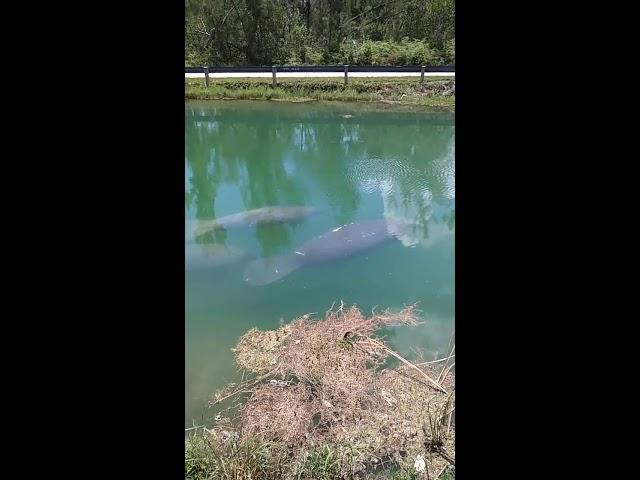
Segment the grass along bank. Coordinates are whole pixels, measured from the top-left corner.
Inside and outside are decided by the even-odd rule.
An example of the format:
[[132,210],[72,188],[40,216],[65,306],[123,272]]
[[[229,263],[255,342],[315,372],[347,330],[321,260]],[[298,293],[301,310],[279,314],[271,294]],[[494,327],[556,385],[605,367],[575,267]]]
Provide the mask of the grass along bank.
[[192,100],[240,99],[249,100],[275,100],[296,102],[321,100],[357,102],[380,102],[422,106],[434,110],[455,111],[455,80],[451,78],[426,78],[422,84],[419,77],[396,77],[392,78],[351,78],[346,87],[342,78],[280,78],[275,89],[271,85],[271,79],[266,78],[228,79],[210,79],[210,86],[206,88],[204,78],[185,78],[185,98]]

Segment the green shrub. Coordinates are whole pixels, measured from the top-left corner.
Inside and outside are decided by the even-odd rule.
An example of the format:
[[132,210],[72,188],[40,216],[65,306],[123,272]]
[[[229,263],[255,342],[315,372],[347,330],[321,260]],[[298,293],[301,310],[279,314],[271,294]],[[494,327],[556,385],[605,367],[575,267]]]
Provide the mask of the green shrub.
[[309,34],[305,25],[296,21],[286,37],[282,47],[281,55],[276,59],[278,63],[290,65],[300,65],[306,63],[306,46],[309,42]]
[[451,62],[450,63],[455,65],[455,39],[452,39],[447,42],[445,49],[445,54],[447,62]]
[[319,49],[309,46],[305,46],[305,63],[312,65],[318,65],[323,63],[323,52]]
[[306,478],[317,480],[332,480],[336,478],[340,469],[340,464],[337,452],[326,444],[325,446],[314,451],[309,456],[305,465],[304,476]]
[[189,439],[185,446],[185,479],[190,480],[204,480],[211,476],[217,469],[217,464],[208,449],[202,437],[198,435],[194,434]]
[[430,48],[429,45],[424,42],[417,40],[411,40],[407,38],[403,38],[400,47],[401,51],[405,54],[406,64],[433,65],[441,63],[441,60],[434,49]]
[[284,470],[290,468],[285,454],[286,446],[259,441],[255,439],[247,439],[241,442],[232,439],[224,442],[215,439],[205,440],[204,435],[192,434],[185,446],[185,480],[234,480],[239,479],[268,480],[279,478],[279,474]]
[[185,53],[185,67],[201,67],[209,65],[209,60],[208,55],[204,52],[199,52],[191,51]]
[[404,38],[399,42],[377,41],[368,40],[356,47],[349,41],[342,44],[340,50],[340,62],[358,65],[437,65],[442,63],[440,56],[426,43],[420,40],[412,40],[408,38]]
[[357,50],[357,46],[353,40],[347,40],[341,44],[339,49],[337,63],[348,64],[356,64],[355,57]]

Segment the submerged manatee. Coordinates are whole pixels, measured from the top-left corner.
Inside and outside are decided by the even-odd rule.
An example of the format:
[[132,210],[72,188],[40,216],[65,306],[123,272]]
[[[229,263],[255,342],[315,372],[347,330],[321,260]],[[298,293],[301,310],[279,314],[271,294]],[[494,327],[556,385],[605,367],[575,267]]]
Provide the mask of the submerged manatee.
[[317,264],[345,258],[374,247],[392,238],[405,231],[412,224],[399,220],[385,220],[379,219],[347,224],[329,231],[307,242],[291,253],[269,258],[255,260],[249,263],[244,272],[244,281],[251,285],[265,285],[284,277],[293,271],[305,265]]
[[215,268],[220,267],[237,262],[247,257],[246,252],[242,249],[238,247],[213,244],[189,244],[185,246],[185,270],[197,270]]
[[195,231],[195,236],[200,236],[211,231],[224,228],[225,229],[244,227],[270,223],[280,223],[298,221],[304,219],[317,212],[316,208],[303,206],[269,206],[252,210],[236,213],[213,220],[200,220]]

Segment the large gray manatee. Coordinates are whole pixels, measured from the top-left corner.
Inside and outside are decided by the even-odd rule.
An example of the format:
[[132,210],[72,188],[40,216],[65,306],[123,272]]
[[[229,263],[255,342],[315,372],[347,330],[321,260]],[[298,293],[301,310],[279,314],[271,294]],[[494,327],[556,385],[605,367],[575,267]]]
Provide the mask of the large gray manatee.
[[227,229],[251,226],[262,224],[292,222],[304,219],[319,211],[313,207],[301,206],[268,206],[252,210],[240,212],[212,220],[202,220],[198,221],[194,234],[197,237],[218,229]]
[[247,266],[244,273],[244,281],[250,285],[266,285],[284,277],[293,271],[303,266],[328,262],[345,258],[374,247],[387,241],[406,231],[413,224],[400,220],[386,220],[380,219],[347,224],[329,231],[305,243],[291,253],[252,261]]

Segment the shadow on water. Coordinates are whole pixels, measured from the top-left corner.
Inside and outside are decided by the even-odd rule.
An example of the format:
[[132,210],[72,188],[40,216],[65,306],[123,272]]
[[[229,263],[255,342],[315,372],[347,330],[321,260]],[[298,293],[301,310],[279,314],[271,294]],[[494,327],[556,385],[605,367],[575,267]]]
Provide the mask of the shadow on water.
[[300,148],[296,157],[301,167],[311,175],[322,188],[325,193],[326,202],[332,210],[335,224],[341,225],[352,221],[360,205],[360,195],[356,184],[348,174],[349,156],[349,151],[344,141],[348,136],[349,132],[345,132],[344,126],[338,123],[321,123],[313,126],[301,124],[297,126],[292,125],[294,137],[300,137],[304,139],[300,144]]
[[[185,135],[190,139],[186,142],[185,157],[191,174],[186,194],[186,208],[192,208],[196,219],[211,219],[234,212],[216,212],[219,188],[222,184],[235,185],[241,193],[243,210],[275,205],[307,205],[309,200],[303,187],[303,176],[309,176],[322,190],[336,226],[353,221],[361,205],[363,194],[380,191],[386,217],[401,217],[416,223],[416,236],[428,238],[428,227],[435,205],[441,210],[455,194],[453,167],[454,145],[452,124],[441,119],[429,128],[424,129],[425,115],[401,116],[402,123],[390,132],[388,115],[366,113],[338,121],[334,110],[269,107],[268,111],[261,105],[254,108],[245,105],[226,108],[206,108],[195,105],[186,107]],[[270,225],[268,229],[258,228],[255,233],[265,256],[291,246],[288,225]],[[228,238],[223,230],[209,233],[198,241],[204,243],[224,243]],[[270,121],[260,121],[260,117],[267,115]]]
[[[267,124],[233,121],[233,114],[229,120],[224,114],[209,116],[204,116],[195,109],[187,107],[188,113],[185,119],[185,134],[189,141],[185,142],[185,159],[191,175],[186,194],[186,207],[194,209],[194,217],[199,220],[209,220],[235,212],[225,212],[219,215],[216,211],[219,190],[222,184],[234,185],[239,189],[244,210],[250,210],[266,206],[295,205],[305,205],[305,192],[286,170],[285,160],[290,144],[290,132],[280,127],[273,128]],[[284,225],[258,225],[255,230],[256,238],[261,245],[263,254],[269,255],[281,248],[289,246],[289,233]],[[195,238],[198,243],[225,243],[228,236],[223,228]]]

